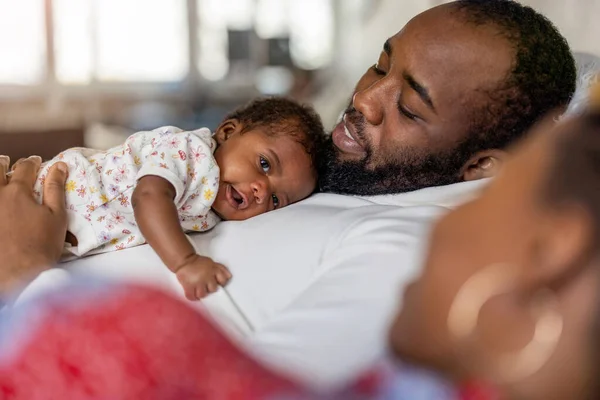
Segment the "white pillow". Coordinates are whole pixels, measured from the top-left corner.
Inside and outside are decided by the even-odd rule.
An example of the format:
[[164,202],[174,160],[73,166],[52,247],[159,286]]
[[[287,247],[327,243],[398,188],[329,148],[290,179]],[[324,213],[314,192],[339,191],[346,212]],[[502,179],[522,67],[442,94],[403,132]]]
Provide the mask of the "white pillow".
[[583,53],[574,53],[574,57],[577,65],[577,79],[576,90],[565,114],[566,117],[577,115],[584,111],[588,103],[589,97],[589,89],[598,79],[598,74],[600,74],[600,57],[591,54]]

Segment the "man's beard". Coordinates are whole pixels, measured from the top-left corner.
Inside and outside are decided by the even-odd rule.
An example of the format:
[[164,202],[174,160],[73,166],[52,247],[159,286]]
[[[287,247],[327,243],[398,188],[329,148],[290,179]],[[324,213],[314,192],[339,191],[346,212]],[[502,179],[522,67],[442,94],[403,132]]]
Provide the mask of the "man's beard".
[[451,154],[410,154],[406,151],[395,160],[373,169],[368,167],[369,158],[357,161],[343,161],[338,159],[338,151],[330,138],[326,144],[324,163],[319,172],[319,186],[321,191],[326,192],[355,195],[373,195],[390,194],[407,192],[429,187],[446,185],[462,181],[459,172],[464,162]]
[[340,152],[335,145],[331,137],[326,141],[322,161],[319,170],[319,187],[321,191],[343,194],[358,195],[376,195],[408,192],[428,187],[447,185],[461,181],[460,170],[467,161],[468,153],[465,147],[460,144],[443,152],[434,153],[420,152],[415,149],[402,149],[391,159],[374,168],[370,167],[373,151],[364,133],[364,120],[362,116],[350,107],[347,111],[347,118],[353,121],[356,133],[365,146],[366,155],[362,160],[352,161],[344,161],[339,159]]

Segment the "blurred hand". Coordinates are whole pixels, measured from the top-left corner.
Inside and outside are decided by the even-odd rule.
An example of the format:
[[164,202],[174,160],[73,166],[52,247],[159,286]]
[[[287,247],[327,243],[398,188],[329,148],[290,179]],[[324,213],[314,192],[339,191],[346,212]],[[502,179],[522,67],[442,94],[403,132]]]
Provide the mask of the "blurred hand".
[[67,220],[65,206],[65,183],[69,172],[65,163],[58,163],[53,165],[46,177],[43,196],[43,204],[38,204],[33,195],[33,188],[41,163],[41,157],[34,156],[16,161],[10,180],[6,176],[10,162],[8,157],[0,155],[0,293],[5,293],[29,282],[41,272],[54,266],[60,258],[64,244],[67,226]]
[[224,286],[231,278],[231,274],[227,268],[221,264],[214,262],[211,258],[196,255],[177,270],[176,275],[184,290],[187,300],[199,300],[216,291],[219,286]]

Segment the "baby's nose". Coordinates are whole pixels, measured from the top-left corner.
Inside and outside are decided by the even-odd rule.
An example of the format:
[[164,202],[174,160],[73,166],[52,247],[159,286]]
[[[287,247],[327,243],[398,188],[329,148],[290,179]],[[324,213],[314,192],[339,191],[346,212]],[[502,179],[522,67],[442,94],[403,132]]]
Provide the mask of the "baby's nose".
[[262,180],[258,180],[251,184],[252,193],[257,204],[263,204],[266,200],[268,195],[267,184]]

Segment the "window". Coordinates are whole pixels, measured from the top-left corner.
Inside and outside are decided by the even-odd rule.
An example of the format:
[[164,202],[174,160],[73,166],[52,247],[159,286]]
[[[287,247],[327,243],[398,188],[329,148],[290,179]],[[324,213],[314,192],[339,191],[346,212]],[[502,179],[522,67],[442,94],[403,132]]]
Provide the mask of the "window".
[[300,68],[309,70],[321,68],[329,64],[333,56],[334,25],[333,12],[331,2],[327,0],[304,0],[301,2],[295,1],[290,4],[289,18],[288,22],[290,27],[290,50],[293,62]]
[[259,36],[265,39],[290,37],[290,52],[295,65],[303,69],[311,70],[321,68],[330,63],[333,52],[334,26],[333,6],[331,0],[305,0],[301,1],[279,0],[259,0],[257,5],[256,22],[256,30]]
[[[261,68],[277,66],[289,69],[316,69],[324,67],[332,60],[334,31],[333,0],[5,0],[0,2],[0,53],[3,57],[0,66],[0,85],[40,86],[42,92],[52,89],[52,85],[42,85],[56,82],[66,87],[111,83],[161,83],[186,81],[201,85],[204,80],[217,81],[227,78],[245,85],[251,85],[255,75]],[[189,11],[195,9],[197,14],[190,16]]]
[[5,84],[29,85],[41,82],[45,78],[46,62],[46,45],[44,0],[19,0],[17,1],[0,1],[0,53],[2,57],[0,64],[0,83]]
[[199,71],[205,79],[218,80],[225,78],[231,65],[228,56],[228,31],[243,32],[254,30],[260,39],[289,39],[291,57],[295,65],[300,68],[310,70],[324,67],[331,62],[333,52],[334,30],[333,4],[330,0],[197,0],[199,25],[198,38],[200,46],[197,63]]
[[187,0],[54,0],[54,8],[53,17],[55,30],[56,70],[57,79],[64,83],[87,83],[91,80],[120,82],[127,81],[155,82],[184,80],[188,72],[189,56],[187,9]]
[[198,38],[199,46],[198,58],[196,61],[199,72],[206,80],[217,81],[222,79],[227,75],[229,68],[229,61],[227,55],[227,48],[228,44],[227,35],[227,16],[225,0],[197,0],[197,6],[199,26],[196,33]]
[[54,0],[53,21],[54,30],[56,73],[56,77],[60,82],[68,84],[87,84],[92,80],[94,73],[94,64],[92,43],[93,35],[93,27],[92,4],[90,0]]

